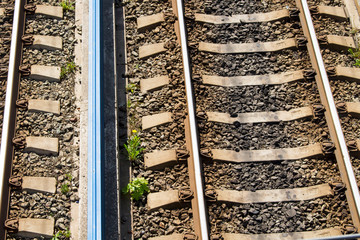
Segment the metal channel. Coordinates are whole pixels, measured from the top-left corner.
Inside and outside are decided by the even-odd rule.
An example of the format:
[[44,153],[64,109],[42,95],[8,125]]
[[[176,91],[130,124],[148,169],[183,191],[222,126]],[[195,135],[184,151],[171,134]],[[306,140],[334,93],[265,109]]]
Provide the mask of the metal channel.
[[[189,169],[189,174],[192,174],[195,179],[195,199],[197,211],[197,217],[194,210],[195,206],[193,206],[194,224],[199,224],[200,227],[199,232],[197,232],[199,239],[205,240],[209,239],[208,223],[203,188],[203,183],[200,158],[198,141],[197,126],[195,117],[195,113],[192,84],[191,79],[190,63],[188,54],[187,43],[187,35],[185,27],[186,27],[184,17],[184,9],[182,0],[177,0],[177,6],[179,26],[184,71],[186,93],[187,97],[188,113],[190,131],[191,137],[191,141],[193,164],[193,169]],[[198,223],[194,222],[198,220]]]
[[336,147],[335,154],[338,164],[340,173],[343,180],[347,187],[346,194],[353,221],[355,227],[359,228],[360,222],[359,218],[360,208],[360,198],[356,179],[352,167],[346,143],[332,94],[330,85],[321,53],[315,30],[313,25],[308,5],[306,0],[297,0],[297,4],[301,7],[301,11],[304,15],[305,19],[300,15],[302,26],[305,34],[311,42],[308,47],[312,64],[315,64],[318,74],[316,78],[321,100],[326,109],[325,115],[328,123],[331,137]]
[[[117,47],[116,40],[117,42],[116,29],[117,25],[116,24],[116,11],[115,2],[112,3],[113,25],[113,40],[114,44],[113,48],[114,70],[114,77],[115,99],[115,106],[120,106],[119,105],[119,96],[118,92],[119,88],[118,83],[118,70],[117,65],[118,67],[117,58]],[[119,159],[119,147],[118,149],[120,139],[119,138],[120,134],[119,133],[119,125],[118,121],[119,117],[119,108],[115,107],[115,139],[116,143],[114,144],[118,147],[116,147],[116,159]],[[121,234],[121,220],[120,222],[121,217],[120,212],[121,208],[120,203],[121,205],[120,197],[121,199],[121,191],[117,191],[117,209],[118,217],[117,228],[120,232]],[[120,182],[120,161],[116,161],[116,181],[117,189],[121,189]]]
[[18,92],[20,79],[20,75],[18,70],[22,57],[22,45],[21,36],[24,34],[25,18],[24,6],[26,2],[25,0],[16,0],[14,9],[13,24],[9,62],[6,93],[2,134],[1,138],[0,161],[0,185],[1,189],[0,194],[0,220],[0,239],[5,239],[6,235],[6,232],[4,228],[4,222],[8,216],[8,212],[10,191],[9,187],[7,183],[12,171],[13,148],[12,139],[14,135],[16,120],[16,109],[15,104],[18,97]]
[[89,54],[88,99],[88,181],[88,227],[87,240],[99,240],[103,239],[103,214],[102,191],[103,151],[103,130],[102,107],[102,39],[102,28],[101,24],[102,20],[101,14],[102,8],[102,0],[91,0],[89,3]]

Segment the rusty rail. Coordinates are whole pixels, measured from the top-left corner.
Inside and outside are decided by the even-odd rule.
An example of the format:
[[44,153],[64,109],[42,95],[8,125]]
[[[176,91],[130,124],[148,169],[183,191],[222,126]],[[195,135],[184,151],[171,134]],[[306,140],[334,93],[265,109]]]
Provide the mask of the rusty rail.
[[14,154],[12,139],[14,135],[16,123],[16,101],[18,97],[18,93],[20,80],[20,75],[18,70],[21,63],[22,55],[22,43],[21,38],[24,32],[25,20],[25,13],[24,8],[26,1],[24,0],[16,0],[15,3],[11,44],[8,72],[6,96],[4,112],[3,128],[1,141],[0,158],[0,188],[1,186],[0,197],[0,239],[5,239],[6,233],[4,226],[5,221],[8,216],[9,203],[10,199],[10,191],[8,181],[11,175],[13,154]]
[[182,53],[184,72],[188,112],[187,124],[185,136],[186,136],[187,147],[190,153],[190,157],[188,159],[188,167],[189,171],[190,187],[193,191],[195,193],[192,201],[192,205],[194,221],[194,230],[199,239],[205,240],[209,239],[208,220],[205,200],[204,197],[204,193],[202,169],[200,155],[199,144],[195,112],[195,102],[193,96],[193,91],[191,77],[190,59],[188,53],[188,46],[186,28],[184,16],[184,8],[182,0],[177,0],[177,9],[180,34],[180,38]]
[[316,70],[317,74],[315,78],[319,91],[321,101],[325,108],[325,116],[328,126],[329,126],[330,136],[335,146],[335,155],[338,165],[342,180],[347,187],[346,191],[346,195],[354,225],[359,229],[360,225],[360,219],[359,215],[360,211],[360,196],[355,176],[353,171],[347,146],[345,140],[338,114],[336,108],[325,67],[321,54],[319,44],[316,35],[308,5],[306,0],[296,0],[296,4],[300,10],[300,15],[299,15],[304,34],[308,40],[307,46],[313,68]]

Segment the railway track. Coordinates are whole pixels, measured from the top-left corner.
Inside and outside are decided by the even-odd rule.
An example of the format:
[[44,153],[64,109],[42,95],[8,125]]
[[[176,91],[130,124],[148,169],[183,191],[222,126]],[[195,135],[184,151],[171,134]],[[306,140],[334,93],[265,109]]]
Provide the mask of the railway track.
[[74,62],[75,29],[74,14],[71,4],[67,12],[56,2],[45,4],[41,1],[20,1],[10,1],[13,5],[9,7],[0,6],[0,15],[2,19],[11,19],[12,26],[10,27],[3,23],[2,28],[12,29],[12,33],[8,36],[7,41],[3,38],[3,43],[11,43],[11,48],[4,46],[1,50],[9,55],[5,69],[7,78],[6,99],[4,93],[4,117],[0,158],[1,166],[1,206],[0,239],[23,239],[43,237],[50,238],[55,236],[68,239],[70,234],[71,208],[79,199],[76,192],[78,186],[77,165],[79,152],[77,139],[78,135],[74,85],[74,74],[77,67]]
[[129,2],[126,6],[129,102],[128,106],[130,129],[139,131],[145,148],[144,159],[132,162],[132,177],[143,177],[149,181],[150,191],[146,198],[133,202],[133,233],[135,238],[161,239],[303,239],[350,235],[359,229],[358,150],[358,104],[357,80],[360,75],[349,56],[348,49],[356,49],[357,43],[347,30],[355,28],[358,17],[349,8],[350,1],[341,2],[282,1],[264,2],[188,1],[185,5],[180,1],[158,3],[146,2],[139,3]]
[[0,134],[2,131],[2,127],[4,110],[5,102],[6,82],[7,72],[7,67],[9,63],[10,42],[12,26],[12,20],[11,15],[9,11],[13,5],[10,1],[8,2],[7,3],[6,1],[1,3],[1,7],[4,11],[1,18],[2,18],[1,37],[2,41],[1,42],[2,49],[0,54],[1,54],[2,59],[1,64],[1,85],[0,108]]

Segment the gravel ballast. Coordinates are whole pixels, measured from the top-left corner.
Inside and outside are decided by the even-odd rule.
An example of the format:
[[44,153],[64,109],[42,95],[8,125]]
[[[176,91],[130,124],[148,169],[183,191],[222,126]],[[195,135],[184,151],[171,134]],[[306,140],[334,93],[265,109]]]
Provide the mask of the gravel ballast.
[[[45,156],[30,152],[24,152],[20,149],[16,149],[13,166],[13,175],[41,177],[54,177],[56,181],[56,194],[33,193],[17,190],[11,192],[10,212],[8,217],[35,218],[55,218],[54,234],[60,231],[69,231],[72,219],[70,212],[71,203],[78,203],[79,174],[78,170],[79,160],[79,121],[74,90],[75,73],[66,73],[59,82],[36,81],[23,76],[20,83],[19,99],[31,99],[54,100],[60,101],[60,115],[58,116],[48,113],[32,113],[22,109],[17,109],[17,118],[16,135],[55,137],[59,139],[59,154],[55,156]],[[44,16],[36,16],[28,15],[26,20],[25,29],[25,34],[31,34],[53,36],[61,36],[63,43],[63,51],[55,51],[41,50],[25,47],[23,51],[23,64],[34,64],[64,67],[69,63],[74,61],[75,29],[75,11],[64,11],[64,18],[60,20],[56,19],[50,19]],[[47,4],[58,6],[58,1],[33,1],[37,4]],[[8,239],[24,239],[9,234]],[[75,71],[80,71],[78,66]]]

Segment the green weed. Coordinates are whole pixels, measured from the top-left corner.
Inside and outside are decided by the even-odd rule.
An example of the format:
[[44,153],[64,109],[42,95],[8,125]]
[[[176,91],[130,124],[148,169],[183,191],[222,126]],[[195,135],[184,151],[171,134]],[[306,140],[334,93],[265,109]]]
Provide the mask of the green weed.
[[69,185],[67,183],[63,183],[65,184],[61,185],[61,191],[63,194],[67,194],[70,190]]
[[66,176],[70,182],[71,180],[72,182],[73,177],[70,173],[67,173]]
[[350,34],[354,35],[358,33],[359,30],[355,28],[353,28],[350,32]]
[[355,61],[354,65],[357,67],[360,67],[360,50],[358,48],[354,50],[350,48],[348,51],[351,55]]
[[69,229],[66,229],[66,231],[59,231],[55,234],[53,236],[51,239],[52,240],[58,240],[66,238],[64,239],[70,239],[71,235],[71,233]]
[[127,194],[130,193],[131,198],[137,201],[138,200],[146,193],[149,192],[148,182],[146,179],[142,178],[135,178],[122,190],[123,194]]
[[134,91],[138,88],[136,84],[130,83],[126,86],[126,91],[129,92],[134,93]]
[[71,233],[69,229],[66,229],[66,231],[61,231],[64,237],[68,239],[71,237]]
[[75,9],[74,2],[70,0],[63,0],[60,4],[60,5],[63,9],[64,11],[68,11],[72,10],[71,11]]
[[55,233],[51,239],[52,240],[59,240],[60,236],[61,236],[60,231],[56,233],[56,235]]
[[74,62],[67,62],[65,66],[61,67],[61,69],[60,78],[62,79],[67,75],[75,72],[77,66],[76,66]]
[[132,134],[128,140],[127,139],[127,144],[124,144],[125,149],[126,149],[128,154],[129,160],[133,161],[136,160],[144,149],[139,146],[141,145],[140,138],[136,130],[132,130]]

